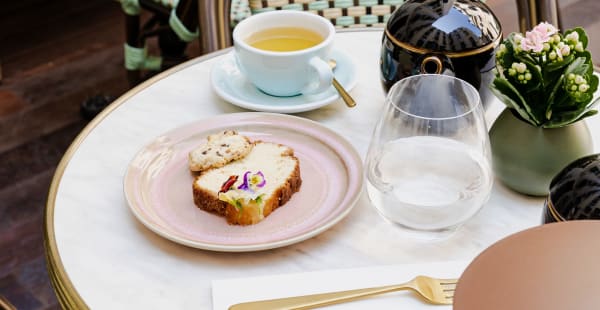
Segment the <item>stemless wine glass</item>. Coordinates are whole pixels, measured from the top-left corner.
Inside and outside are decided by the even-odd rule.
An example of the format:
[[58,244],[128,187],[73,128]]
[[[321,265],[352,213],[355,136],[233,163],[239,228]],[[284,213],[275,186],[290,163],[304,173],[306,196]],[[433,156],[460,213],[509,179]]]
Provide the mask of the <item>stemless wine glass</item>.
[[433,240],[447,237],[476,213],[488,200],[493,183],[493,174],[491,168],[491,152],[483,108],[477,90],[467,82],[449,75],[423,74],[405,78],[396,83],[389,91],[381,117],[375,128],[366,159],[367,189],[371,202],[383,217],[420,237]]

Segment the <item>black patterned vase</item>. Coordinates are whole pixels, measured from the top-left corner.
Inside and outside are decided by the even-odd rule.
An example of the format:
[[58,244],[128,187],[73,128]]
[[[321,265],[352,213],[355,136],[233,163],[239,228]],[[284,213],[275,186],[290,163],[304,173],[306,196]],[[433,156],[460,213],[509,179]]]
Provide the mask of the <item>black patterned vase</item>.
[[576,160],[569,164],[554,177],[550,185],[549,194],[545,202],[543,214],[543,223],[547,223],[574,220],[600,219],[600,154],[593,154]]
[[500,23],[488,6],[478,0],[408,0],[394,11],[386,26],[382,41],[380,60],[381,85],[386,93],[393,84],[404,77],[419,74],[445,74],[455,76],[468,82],[479,90],[484,105],[494,98],[488,87],[494,77],[492,70],[495,66],[495,49],[502,39],[502,32]]

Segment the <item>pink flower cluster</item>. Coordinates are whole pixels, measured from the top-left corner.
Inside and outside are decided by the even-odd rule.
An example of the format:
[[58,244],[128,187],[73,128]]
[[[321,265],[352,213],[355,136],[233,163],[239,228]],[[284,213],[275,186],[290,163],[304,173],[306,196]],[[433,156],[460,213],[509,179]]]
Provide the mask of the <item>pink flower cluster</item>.
[[525,37],[520,39],[520,46],[523,51],[532,51],[537,53],[541,52],[544,48],[544,44],[549,42],[553,35],[557,33],[558,29],[551,24],[546,22],[542,22],[536,26],[530,31],[526,32]]

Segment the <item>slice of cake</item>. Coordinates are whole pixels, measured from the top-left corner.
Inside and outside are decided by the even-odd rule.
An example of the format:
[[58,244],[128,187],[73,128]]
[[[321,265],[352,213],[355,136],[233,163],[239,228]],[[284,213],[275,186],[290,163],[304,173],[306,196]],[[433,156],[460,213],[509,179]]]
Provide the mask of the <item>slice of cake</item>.
[[231,162],[223,166],[202,171],[195,179],[193,185],[194,202],[201,209],[225,217],[229,224],[248,225],[257,223],[266,217],[274,210],[283,205],[291,198],[292,194],[298,191],[301,185],[299,162],[291,148],[280,144],[257,141],[245,157]]

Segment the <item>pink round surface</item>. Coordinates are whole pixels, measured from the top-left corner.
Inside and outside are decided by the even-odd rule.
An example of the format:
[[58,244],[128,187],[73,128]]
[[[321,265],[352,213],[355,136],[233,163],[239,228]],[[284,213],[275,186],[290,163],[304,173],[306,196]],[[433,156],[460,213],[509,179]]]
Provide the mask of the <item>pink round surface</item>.
[[[168,239],[191,247],[219,251],[250,251],[274,248],[298,242],[319,234],[339,221],[349,212],[359,198],[363,182],[361,159],[351,145],[336,133],[313,121],[289,115],[250,112],[223,115],[200,121],[175,129],[157,138],[138,153],[130,163],[124,179],[124,190],[129,207],[137,218],[151,230]],[[228,129],[235,130],[251,139],[280,143],[291,147],[299,160],[302,180],[300,191],[294,194],[290,201],[257,224],[248,226],[228,225],[225,219],[201,210],[194,205],[192,191],[193,178],[189,171],[187,159],[189,151],[201,144],[208,135]]]
[[497,242],[481,253],[465,270],[459,280],[455,292],[453,309],[458,310],[528,310],[533,309],[556,310],[582,310],[597,309],[600,304],[600,296],[598,292],[600,273],[598,262],[600,255],[600,243],[598,239],[600,232],[600,221],[590,220],[582,220],[548,224],[532,228],[516,233]]

